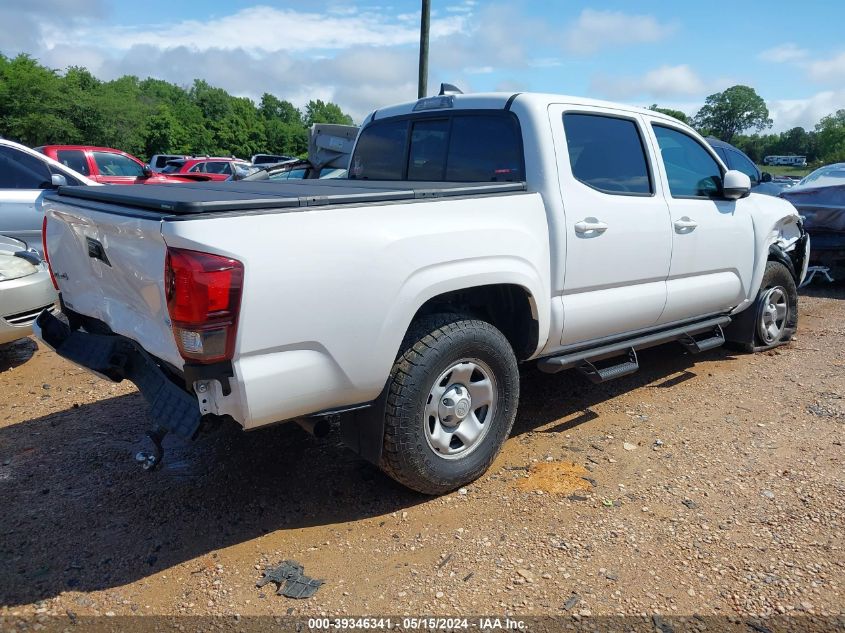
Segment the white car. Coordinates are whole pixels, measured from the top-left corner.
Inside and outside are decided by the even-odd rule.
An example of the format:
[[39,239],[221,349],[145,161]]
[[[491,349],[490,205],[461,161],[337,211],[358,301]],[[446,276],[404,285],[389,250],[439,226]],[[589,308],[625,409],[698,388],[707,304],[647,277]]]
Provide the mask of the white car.
[[61,185],[99,185],[66,166],[26,146],[0,138],[0,234],[16,238],[25,242],[29,247],[41,251],[41,232],[43,220],[42,200],[45,193]]
[[[59,354],[112,380],[132,379],[151,404],[156,442],[166,431],[192,438],[202,421],[226,416],[249,430],[296,417],[314,431],[326,417],[338,416],[345,442],[403,484],[424,493],[443,493],[475,479],[487,469],[510,432],[520,397],[518,363],[534,363],[549,373],[575,367],[595,383],[637,371],[637,349],[674,340],[696,353],[729,341],[753,351],[788,342],[797,327],[797,290],[807,268],[808,239],[794,207],[783,199],[751,194],[749,176],[726,167],[704,139],[678,120],[649,110],[565,96],[521,93],[437,96],[377,110],[366,119],[351,155],[349,179],[215,183],[209,186],[72,188],[48,197],[46,245],[69,325],[44,313],[35,324],[40,337]],[[154,466],[161,459],[160,442],[143,464]]]
[[57,298],[47,267],[34,251],[28,250],[25,243],[8,237],[0,236],[0,346],[27,336],[32,332],[31,326],[38,315],[45,309],[53,312]]

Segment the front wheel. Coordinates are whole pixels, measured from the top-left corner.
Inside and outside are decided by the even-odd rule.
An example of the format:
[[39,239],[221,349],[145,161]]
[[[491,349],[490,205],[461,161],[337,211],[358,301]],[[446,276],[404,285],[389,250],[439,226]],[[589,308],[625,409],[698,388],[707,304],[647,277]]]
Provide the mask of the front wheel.
[[509,434],[515,417],[519,395],[519,378],[516,358],[509,343],[502,333],[489,323],[460,316],[443,314],[425,317],[414,324],[405,339],[402,350],[391,372],[387,393],[385,428],[381,467],[387,474],[409,488],[427,494],[443,494],[474,480],[487,470]]
[[797,303],[798,297],[796,284],[788,268],[778,261],[769,261],[766,265],[760,289],[754,304],[739,316],[731,327],[745,342],[737,346],[749,352],[763,351],[790,341],[797,329],[798,311]]

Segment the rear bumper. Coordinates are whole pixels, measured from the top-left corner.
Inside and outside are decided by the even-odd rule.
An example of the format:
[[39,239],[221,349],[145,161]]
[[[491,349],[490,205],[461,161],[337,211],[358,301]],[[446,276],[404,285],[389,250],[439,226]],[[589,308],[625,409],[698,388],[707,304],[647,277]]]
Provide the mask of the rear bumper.
[[45,309],[37,318],[32,327],[36,337],[64,358],[91,371],[104,378],[116,382],[126,379],[135,384],[150,407],[150,415],[155,425],[186,439],[194,438],[199,428],[201,416],[198,402],[194,396],[171,380],[158,363],[134,342],[123,336],[112,334],[94,334],[71,329],[68,325]]

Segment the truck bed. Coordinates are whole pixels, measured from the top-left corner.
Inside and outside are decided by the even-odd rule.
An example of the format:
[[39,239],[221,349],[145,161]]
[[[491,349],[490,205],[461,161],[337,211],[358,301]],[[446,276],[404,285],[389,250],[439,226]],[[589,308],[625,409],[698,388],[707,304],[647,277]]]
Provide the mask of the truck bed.
[[267,182],[263,181],[209,182],[180,184],[89,187],[60,187],[57,194],[47,196],[58,201],[68,197],[118,205],[125,207],[159,212],[168,215],[188,216],[213,212],[232,212],[265,209],[293,210],[297,208],[330,205],[379,203],[397,201],[521,192],[526,190],[525,182],[429,182],[345,180]]

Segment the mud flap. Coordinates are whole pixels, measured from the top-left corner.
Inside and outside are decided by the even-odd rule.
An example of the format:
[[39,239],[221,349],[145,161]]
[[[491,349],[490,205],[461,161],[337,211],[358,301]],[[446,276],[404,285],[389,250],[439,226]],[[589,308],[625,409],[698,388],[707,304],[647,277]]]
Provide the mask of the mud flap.
[[743,349],[750,349],[754,347],[755,339],[754,335],[755,327],[755,320],[757,311],[756,298],[755,302],[739,313],[732,316],[732,321],[724,330],[724,334],[725,340],[729,347],[733,347]]
[[156,425],[185,439],[193,439],[200,426],[201,414],[195,397],[171,381],[149,354],[128,338],[118,335],[94,334],[71,329],[68,325],[45,310],[32,325],[37,337],[50,347],[60,356],[115,382],[126,379],[135,384],[150,407],[150,414]]
[[369,407],[345,413],[340,415],[340,430],[342,440],[345,446],[353,451],[365,460],[377,466],[380,466],[384,437],[384,423],[387,387]]

